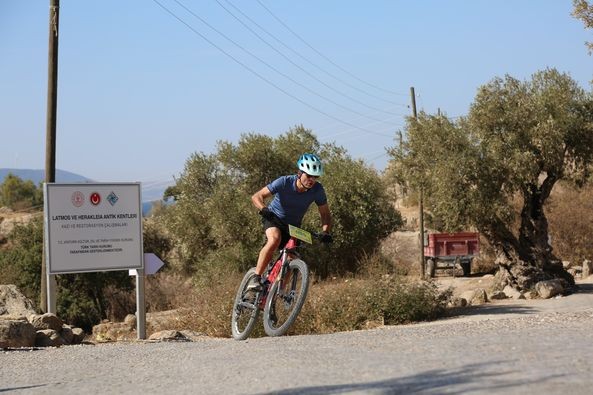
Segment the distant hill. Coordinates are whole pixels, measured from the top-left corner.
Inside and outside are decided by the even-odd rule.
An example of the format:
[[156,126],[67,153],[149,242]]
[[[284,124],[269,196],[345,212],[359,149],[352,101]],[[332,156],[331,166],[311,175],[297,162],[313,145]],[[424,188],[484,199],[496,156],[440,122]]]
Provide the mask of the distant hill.
[[[166,188],[176,183],[172,178],[171,180],[157,181],[142,183],[142,211],[144,215],[148,215],[152,207],[153,202],[161,200]],[[6,176],[10,173],[24,180],[31,180],[36,186],[45,180],[45,171],[38,169],[22,169],[0,168],[0,184],[3,183]],[[78,183],[95,182],[95,181],[81,175],[66,171],[57,169],[56,172],[56,182],[65,183]]]
[[[5,177],[10,173],[24,180],[31,180],[35,185],[39,185],[39,183],[45,181],[45,171],[38,169],[22,169],[0,168],[0,183],[4,182]],[[62,170],[56,169],[56,182],[68,183],[71,182],[94,182],[92,180],[80,175]]]
[[142,182],[142,201],[157,201],[162,199],[164,192],[167,188],[167,187],[175,185],[175,180],[172,179],[168,180],[156,181],[146,182]]

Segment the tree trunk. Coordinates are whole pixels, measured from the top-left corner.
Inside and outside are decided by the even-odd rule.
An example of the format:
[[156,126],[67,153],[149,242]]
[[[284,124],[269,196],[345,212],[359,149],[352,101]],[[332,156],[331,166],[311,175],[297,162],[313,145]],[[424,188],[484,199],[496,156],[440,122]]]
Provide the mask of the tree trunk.
[[499,266],[498,282],[501,287],[509,285],[521,291],[532,290],[537,282],[556,278],[563,279],[568,287],[574,286],[574,278],[564,269],[560,260],[553,254],[548,237],[548,222],[543,209],[544,203],[550,193],[556,178],[549,175],[539,188],[536,184],[529,184],[523,191],[524,204],[520,216],[521,220],[518,238],[514,236],[506,226],[500,223],[490,229],[491,240],[496,253]]

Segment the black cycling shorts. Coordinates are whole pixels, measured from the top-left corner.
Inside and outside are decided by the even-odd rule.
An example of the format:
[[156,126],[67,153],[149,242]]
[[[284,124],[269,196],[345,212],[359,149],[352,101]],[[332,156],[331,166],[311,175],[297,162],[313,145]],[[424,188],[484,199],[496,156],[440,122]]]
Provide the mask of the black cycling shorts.
[[281,241],[278,249],[282,249],[286,244],[290,238],[289,230],[287,225],[280,224],[262,217],[262,223],[264,231],[265,233],[265,230],[271,227],[275,227],[281,230]]

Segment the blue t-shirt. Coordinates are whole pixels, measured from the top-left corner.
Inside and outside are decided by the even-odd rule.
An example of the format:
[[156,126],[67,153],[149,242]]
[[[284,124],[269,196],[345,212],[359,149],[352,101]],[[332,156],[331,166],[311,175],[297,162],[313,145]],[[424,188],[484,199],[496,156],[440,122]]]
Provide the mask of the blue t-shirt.
[[303,218],[310,205],[314,202],[319,206],[327,204],[327,198],[323,186],[317,181],[312,188],[304,192],[298,192],[296,185],[297,175],[281,176],[266,186],[274,196],[268,208],[285,223],[300,227]]

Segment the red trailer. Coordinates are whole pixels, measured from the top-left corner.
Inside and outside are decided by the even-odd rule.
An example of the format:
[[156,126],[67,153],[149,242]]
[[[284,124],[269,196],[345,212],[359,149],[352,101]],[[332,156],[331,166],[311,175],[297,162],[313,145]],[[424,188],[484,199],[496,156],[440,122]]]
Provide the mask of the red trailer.
[[435,270],[439,268],[455,268],[457,263],[461,267],[464,276],[468,276],[471,272],[471,262],[475,256],[479,255],[479,233],[475,232],[462,232],[458,233],[436,233],[428,234],[427,241],[425,237],[424,251],[425,273],[427,276],[434,277]]

